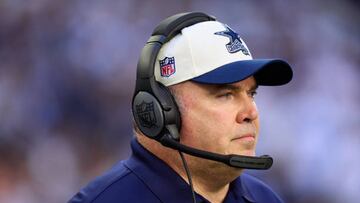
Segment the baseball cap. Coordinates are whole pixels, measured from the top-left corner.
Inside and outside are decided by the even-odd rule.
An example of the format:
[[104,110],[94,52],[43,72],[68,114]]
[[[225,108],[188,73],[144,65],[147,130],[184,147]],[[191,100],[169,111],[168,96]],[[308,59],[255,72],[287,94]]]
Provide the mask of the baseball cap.
[[254,76],[258,84],[270,86],[282,85],[291,81],[293,73],[291,67],[286,61],[279,59],[253,59],[247,46],[237,33],[228,26],[218,21],[206,21],[182,29],[180,33],[162,46],[157,57],[157,61],[155,64],[155,79],[159,82],[166,86],[177,84],[188,80],[208,84],[225,84],[237,82],[245,79],[251,76]]

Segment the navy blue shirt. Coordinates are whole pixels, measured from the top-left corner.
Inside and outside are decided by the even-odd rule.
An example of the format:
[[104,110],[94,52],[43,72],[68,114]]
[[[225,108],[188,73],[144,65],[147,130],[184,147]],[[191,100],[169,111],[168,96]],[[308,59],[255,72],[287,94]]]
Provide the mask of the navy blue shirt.
[[[110,170],[90,183],[72,198],[68,203],[129,203],[157,203],[161,202],[166,203],[189,203],[193,202],[191,189],[189,185],[172,169],[164,162],[152,154],[139,144],[137,140],[133,139],[131,143],[132,153],[129,159],[122,161],[117,164]],[[242,175],[230,183],[229,191],[224,201],[226,203],[245,203],[249,202],[266,203],[282,203],[280,199],[269,187],[259,180],[247,174],[243,173]],[[198,194],[196,194],[197,202],[210,202]]]

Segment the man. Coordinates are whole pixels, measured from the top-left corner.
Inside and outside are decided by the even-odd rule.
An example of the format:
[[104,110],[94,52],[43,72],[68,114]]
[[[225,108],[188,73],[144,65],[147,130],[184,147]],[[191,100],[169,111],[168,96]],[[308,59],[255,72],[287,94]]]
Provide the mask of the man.
[[[256,178],[243,173],[244,168],[268,169],[272,163],[266,164],[269,158],[255,157],[255,149],[259,133],[259,117],[254,98],[258,85],[284,85],[292,79],[292,71],[289,65],[281,60],[253,60],[246,45],[236,32],[226,25],[210,17],[206,20],[192,20],[207,14],[191,13],[189,14],[180,14],[167,20],[165,24],[160,24],[148,42],[151,49],[145,47],[138,66],[137,85],[135,92],[133,107],[135,122],[135,136],[131,144],[133,154],[130,158],[119,163],[108,172],[94,181],[72,198],[71,202],[102,202],[106,203],[117,202],[258,202],[282,202],[280,198],[266,185]],[[168,102],[158,103],[169,91],[173,97],[179,114],[169,120],[167,113],[176,108]],[[173,37],[158,37],[162,28],[175,29],[180,26],[180,31]],[[143,72],[150,63],[156,83],[141,82],[141,78],[152,78]],[[152,47],[154,42],[159,44],[165,42],[158,51]],[[156,55],[155,66],[152,67],[151,55]],[[137,86],[142,86],[146,89],[152,86],[150,90],[143,90]],[[183,157],[182,152],[190,154]],[[143,58],[150,57],[150,62]],[[182,122],[175,121],[180,117]],[[185,23],[189,26],[182,27]]]

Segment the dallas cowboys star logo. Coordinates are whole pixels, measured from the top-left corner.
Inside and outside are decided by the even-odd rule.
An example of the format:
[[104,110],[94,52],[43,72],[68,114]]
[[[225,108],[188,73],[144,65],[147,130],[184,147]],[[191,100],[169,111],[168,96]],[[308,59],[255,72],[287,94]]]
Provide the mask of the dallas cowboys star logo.
[[226,30],[224,31],[214,33],[215,35],[219,35],[227,37],[230,39],[230,42],[225,45],[229,53],[235,53],[241,50],[244,55],[249,55],[249,51],[248,50],[243,44],[238,34],[231,29],[230,27],[225,24],[224,27],[225,25]]

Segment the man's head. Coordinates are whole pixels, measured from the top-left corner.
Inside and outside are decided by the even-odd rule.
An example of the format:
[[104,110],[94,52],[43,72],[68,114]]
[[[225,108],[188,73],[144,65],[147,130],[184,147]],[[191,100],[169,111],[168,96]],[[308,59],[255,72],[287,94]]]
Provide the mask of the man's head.
[[[190,146],[204,150],[222,154],[254,155],[259,126],[257,109],[253,98],[258,85],[267,85],[274,86],[288,83],[292,77],[292,70],[286,62],[281,60],[253,59],[247,46],[237,33],[228,26],[217,21],[206,20],[186,27],[180,30],[178,34],[162,45],[156,54],[152,53],[156,58],[150,62],[154,62],[153,72],[154,76],[148,75],[139,81],[146,60],[140,60],[138,67],[138,78],[136,91],[139,91],[138,84],[144,85],[149,78],[148,87],[142,87],[147,91],[151,90],[149,94],[157,94],[156,98],[148,99],[148,95],[135,96],[133,107],[135,118],[138,124],[151,127],[158,125],[159,121],[168,120],[165,118],[170,110],[174,110],[170,101],[161,101],[171,91],[180,109],[181,125],[176,129],[180,131],[180,142]],[[176,119],[172,117],[169,123],[165,123],[163,129],[155,131],[160,134],[167,131],[174,132],[170,128]],[[149,107],[162,106],[162,111],[158,114]],[[152,44],[154,39],[162,39],[161,35],[155,35],[147,42]],[[149,137],[162,141],[157,134]],[[148,48],[144,48],[145,57],[149,55]],[[139,129],[147,135],[146,130]],[[152,81],[153,76],[157,82]]]

